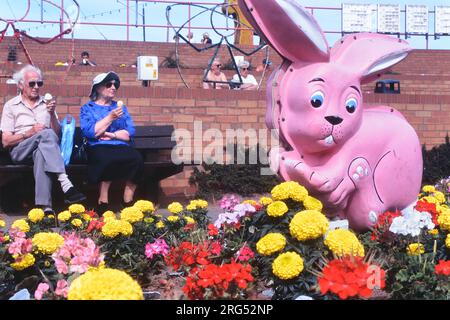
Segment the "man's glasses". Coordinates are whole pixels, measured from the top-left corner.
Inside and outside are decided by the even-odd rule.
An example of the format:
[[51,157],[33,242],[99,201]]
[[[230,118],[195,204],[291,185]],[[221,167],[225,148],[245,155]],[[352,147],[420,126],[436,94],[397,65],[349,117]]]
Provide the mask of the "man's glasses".
[[29,82],[28,83],[28,84],[30,88],[34,88],[37,85],[39,88],[43,86],[44,82],[43,84],[43,81],[31,81]]
[[241,68],[241,70],[243,70],[244,71],[249,69],[247,68]]
[[109,89],[110,88],[111,88],[113,84],[117,90],[118,88],[119,90],[120,84],[120,82],[107,82],[105,85],[105,87]]
[[215,64],[215,66],[220,67],[223,65],[221,64]]

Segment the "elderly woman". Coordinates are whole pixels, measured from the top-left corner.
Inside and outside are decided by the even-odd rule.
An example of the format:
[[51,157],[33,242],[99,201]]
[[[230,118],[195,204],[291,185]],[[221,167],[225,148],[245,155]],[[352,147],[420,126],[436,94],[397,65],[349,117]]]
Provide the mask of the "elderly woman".
[[91,101],[81,107],[80,120],[83,136],[88,140],[88,178],[91,183],[99,183],[99,193],[97,213],[101,214],[108,210],[108,191],[113,180],[126,180],[122,205],[127,206],[131,205],[139,178],[142,174],[143,168],[143,160],[139,152],[129,145],[135,131],[135,127],[126,107],[122,105],[121,101],[117,102],[113,100],[120,85],[120,80],[117,74],[113,72],[98,74],[93,80],[90,96]]
[[[240,74],[242,79],[242,84],[240,87],[241,90],[257,90],[258,88],[258,84],[254,76],[249,74],[249,69],[250,65],[248,61],[244,60],[238,64]],[[236,83],[240,82],[238,74],[235,74],[232,79],[231,81]]]

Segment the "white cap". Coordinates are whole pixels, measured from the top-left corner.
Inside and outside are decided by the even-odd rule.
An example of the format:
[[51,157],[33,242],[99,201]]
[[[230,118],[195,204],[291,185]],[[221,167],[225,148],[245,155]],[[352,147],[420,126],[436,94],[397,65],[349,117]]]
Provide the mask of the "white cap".
[[111,71],[108,71],[110,72],[98,74],[93,80],[92,83],[91,91],[89,96],[92,97],[94,93],[94,87],[99,84],[106,81],[107,80],[116,80],[116,82],[120,82],[120,78],[119,77],[115,72]]

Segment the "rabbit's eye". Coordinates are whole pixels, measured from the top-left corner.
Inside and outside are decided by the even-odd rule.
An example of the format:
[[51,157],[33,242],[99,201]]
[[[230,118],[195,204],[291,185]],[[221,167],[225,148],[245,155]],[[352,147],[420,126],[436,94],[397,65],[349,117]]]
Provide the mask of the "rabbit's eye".
[[350,113],[354,113],[356,110],[358,103],[356,99],[355,98],[351,98],[346,101],[346,110]]
[[311,104],[314,108],[318,108],[322,106],[324,99],[324,94],[320,91],[318,91],[314,93],[313,94],[311,97],[311,101],[310,99]]

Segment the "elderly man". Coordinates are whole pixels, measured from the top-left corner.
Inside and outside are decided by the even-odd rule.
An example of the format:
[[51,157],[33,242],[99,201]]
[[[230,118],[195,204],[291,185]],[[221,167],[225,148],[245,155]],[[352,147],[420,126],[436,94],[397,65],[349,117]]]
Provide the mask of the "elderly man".
[[220,89],[224,88],[228,89],[229,85],[226,76],[221,70],[222,65],[219,59],[217,58],[212,61],[211,65],[211,69],[207,72],[206,80],[210,82],[203,82],[203,88],[206,89]]
[[52,212],[52,202],[51,193],[52,185],[51,176],[55,174],[61,185],[65,198],[65,202],[69,204],[83,201],[87,198],[74,188],[66,173],[64,164],[59,146],[59,137],[61,130],[55,109],[56,105],[54,100],[48,101],[38,94],[43,85],[42,74],[39,69],[31,65],[27,65],[14,75],[20,94],[7,102],[4,106],[1,119],[0,128],[2,132],[2,142],[4,147],[10,150],[11,159],[15,163],[33,163],[35,182],[35,204],[43,208],[46,213]]

